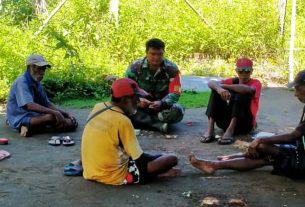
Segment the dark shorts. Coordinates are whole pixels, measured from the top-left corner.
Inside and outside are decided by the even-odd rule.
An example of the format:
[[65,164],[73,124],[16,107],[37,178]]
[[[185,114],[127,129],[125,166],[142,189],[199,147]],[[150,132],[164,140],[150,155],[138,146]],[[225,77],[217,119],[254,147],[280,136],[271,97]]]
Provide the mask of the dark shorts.
[[304,149],[298,149],[294,147],[286,147],[280,146],[280,154],[270,160],[272,164],[274,169],[273,168],[272,174],[280,175],[289,177],[293,179],[300,179],[305,178],[305,154]]
[[137,160],[129,160],[128,167],[128,174],[124,182],[126,184],[136,184],[141,183],[139,184],[144,184],[150,181],[154,176],[149,174],[148,171],[148,162],[152,161],[156,159],[161,156],[163,155],[161,154],[154,154],[154,155],[146,153],[144,153],[141,155],[141,159]]

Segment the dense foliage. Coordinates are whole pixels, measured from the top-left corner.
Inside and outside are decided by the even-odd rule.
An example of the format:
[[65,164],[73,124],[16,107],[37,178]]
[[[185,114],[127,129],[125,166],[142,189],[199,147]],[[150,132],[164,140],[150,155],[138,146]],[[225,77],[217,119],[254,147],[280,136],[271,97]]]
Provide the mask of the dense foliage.
[[[279,26],[277,4],[278,0],[252,0],[248,1],[236,0],[190,0],[194,6],[204,17],[208,24],[204,23],[196,13],[182,0],[120,0],[120,19],[118,27],[109,17],[108,6],[109,0],[88,0],[68,1],[56,14],[38,36],[33,36],[46,17],[34,15],[32,0],[5,0],[0,16],[0,100],[5,100],[8,88],[15,78],[25,70],[25,58],[32,53],[39,53],[43,55],[52,63],[53,67],[48,73],[44,83],[50,92],[56,92],[55,96],[59,99],[65,97],[93,97],[102,96],[109,91],[105,84],[100,84],[105,74],[110,74],[122,76],[129,63],[138,58],[144,56],[144,45],[146,40],[153,37],[157,37],[162,39],[167,43],[166,56],[178,64],[183,74],[216,75],[226,76],[233,75],[234,61],[239,55],[246,55],[251,57],[255,60],[256,68],[256,76],[272,78],[282,81],[287,79],[287,50],[289,41],[290,9],[290,0],[287,7],[286,30],[283,39],[279,34]],[[305,1],[298,1],[297,36],[295,44],[297,48],[305,48]],[[305,63],[304,52],[301,50],[296,53],[296,69],[300,70]],[[48,10],[52,11],[60,0],[48,1]]]

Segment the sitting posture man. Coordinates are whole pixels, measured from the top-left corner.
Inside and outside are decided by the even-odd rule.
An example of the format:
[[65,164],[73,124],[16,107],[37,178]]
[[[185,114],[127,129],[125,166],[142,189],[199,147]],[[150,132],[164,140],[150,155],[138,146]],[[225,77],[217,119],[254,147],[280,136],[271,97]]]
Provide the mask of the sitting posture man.
[[256,127],[256,116],[258,109],[261,90],[261,84],[259,80],[253,79],[251,78],[253,62],[247,58],[240,58],[236,63],[236,71],[239,78],[232,78],[220,81],[211,80],[208,85],[212,90],[206,113],[208,120],[208,127],[206,131],[203,135],[200,141],[203,143],[208,143],[215,140],[214,129],[215,121],[218,127],[224,130],[224,134],[221,139],[218,140],[218,144],[231,144],[233,141],[233,134],[246,134]]
[[42,131],[47,128],[50,130],[55,130],[55,132],[76,130],[77,122],[75,118],[68,113],[56,108],[49,100],[40,82],[43,79],[46,69],[52,67],[41,55],[32,55],[27,58],[26,63],[27,68],[26,72],[15,80],[9,92],[7,103],[7,123],[12,128],[19,131],[21,136],[28,136],[33,133],[40,131]]
[[[300,123],[291,133],[269,137],[263,137],[255,139],[250,145],[247,154],[242,153],[225,156],[220,156],[217,158],[221,161],[210,161],[197,159],[194,155],[190,155],[190,161],[193,166],[209,174],[213,174],[216,170],[225,169],[230,169],[244,171],[253,169],[268,165],[273,165],[274,169],[273,174],[286,176],[297,179],[305,177],[305,150],[304,152],[305,119],[304,115],[305,107],[304,108]],[[295,96],[303,103],[305,103],[305,71],[301,71],[297,75],[294,81],[290,85],[295,87]]]
[[136,61],[130,65],[126,73],[126,77],[133,79],[138,83],[140,88],[144,89],[148,93],[140,98],[139,110],[135,115],[130,117],[135,128],[151,128],[166,133],[167,131],[168,124],[178,122],[182,120],[184,113],[184,109],[177,103],[179,99],[181,91],[180,77],[180,73],[176,65],[163,57],[165,47],[165,43],[158,39],[152,39],[146,42],[146,57]]
[[89,116],[88,120],[83,133],[82,139],[81,156],[82,154],[83,175],[85,179],[91,180],[107,184],[118,185],[136,183],[144,183],[157,176],[176,176],[179,170],[173,168],[177,163],[177,157],[172,154],[163,155],[159,154],[154,155],[143,152],[135,135],[133,126],[128,116],[136,113],[138,101],[137,94],[141,92],[136,82],[127,78],[115,80],[111,87],[112,99],[111,103],[100,103],[96,104]]

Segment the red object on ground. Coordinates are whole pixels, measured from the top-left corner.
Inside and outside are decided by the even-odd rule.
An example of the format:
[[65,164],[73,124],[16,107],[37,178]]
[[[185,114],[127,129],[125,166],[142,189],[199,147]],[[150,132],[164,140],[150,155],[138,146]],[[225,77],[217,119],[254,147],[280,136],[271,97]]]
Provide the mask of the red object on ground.
[[3,145],[7,145],[8,143],[8,139],[4,138],[0,138],[0,144]]
[[192,126],[194,124],[192,123],[194,122],[190,121],[185,124],[188,126]]

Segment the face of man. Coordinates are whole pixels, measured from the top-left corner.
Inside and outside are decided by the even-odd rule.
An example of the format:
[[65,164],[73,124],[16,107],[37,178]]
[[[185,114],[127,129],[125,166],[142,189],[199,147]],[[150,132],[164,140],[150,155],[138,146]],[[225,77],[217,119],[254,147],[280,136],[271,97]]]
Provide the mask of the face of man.
[[43,79],[47,66],[42,66],[30,65],[30,73],[33,78],[34,79],[39,82]]
[[124,104],[123,105],[123,110],[128,116],[133,115],[137,112],[138,98],[135,94],[134,96],[130,96],[123,99]]
[[147,58],[149,65],[153,67],[153,69],[156,68],[158,68],[161,64],[163,60],[163,58],[164,50],[162,49],[149,48],[147,52],[146,53]]
[[298,85],[300,86],[295,86],[295,95],[299,100],[300,102],[305,103],[305,85]]
[[252,70],[244,69],[236,69],[236,71],[240,81],[242,82],[240,83],[247,83],[249,81],[252,74]]

